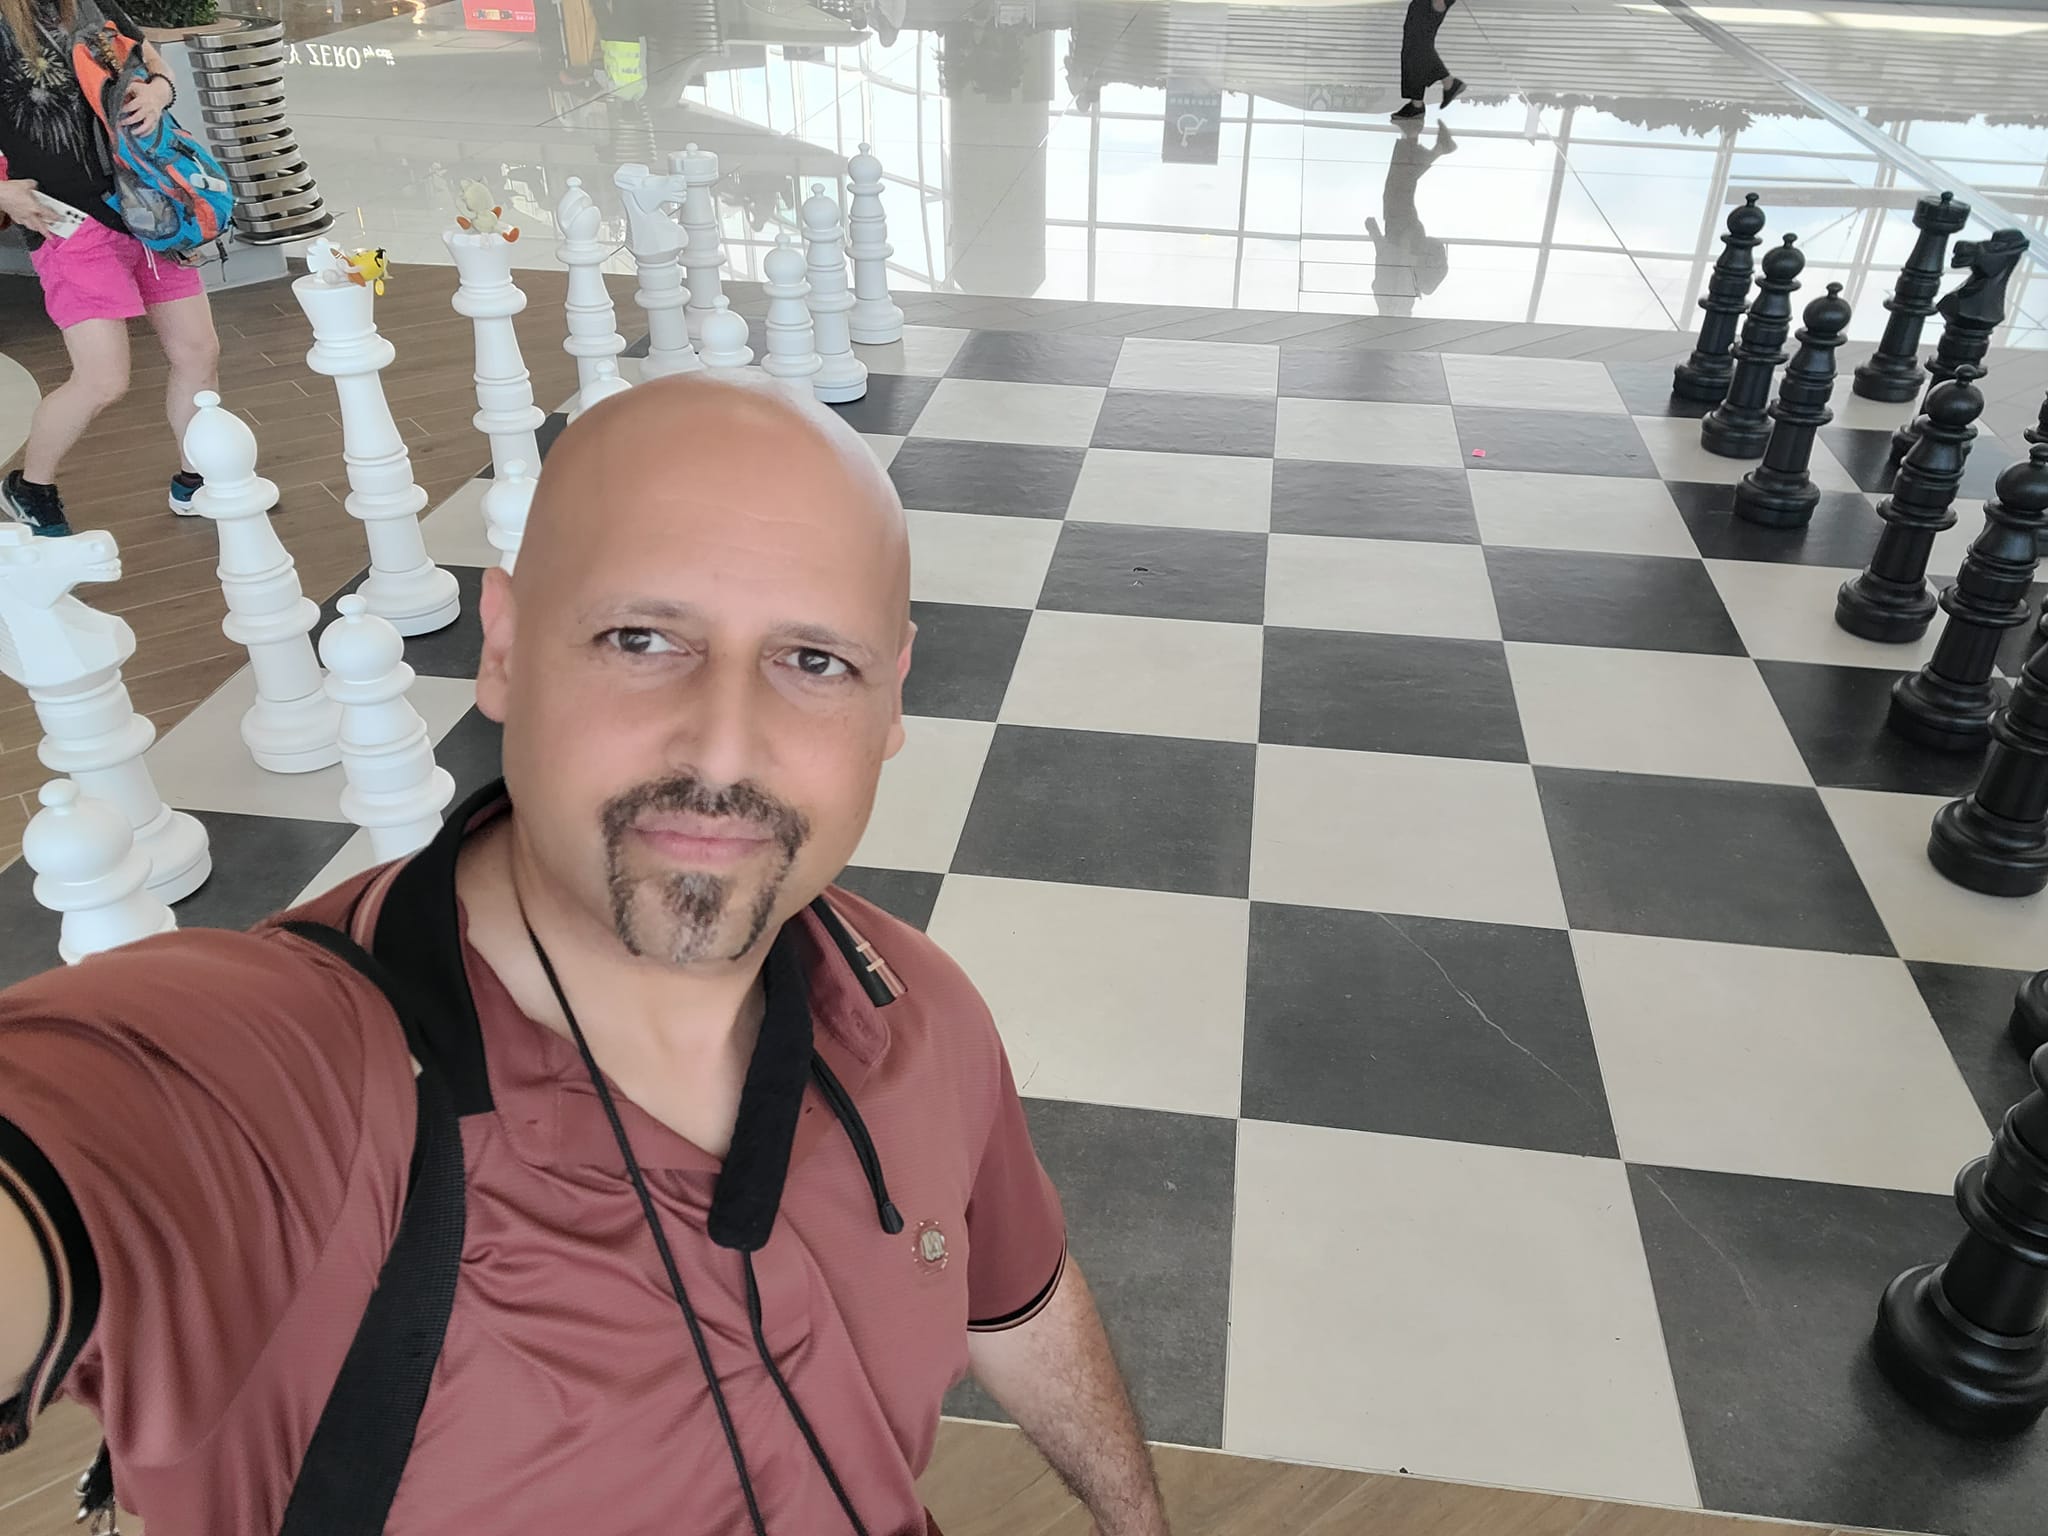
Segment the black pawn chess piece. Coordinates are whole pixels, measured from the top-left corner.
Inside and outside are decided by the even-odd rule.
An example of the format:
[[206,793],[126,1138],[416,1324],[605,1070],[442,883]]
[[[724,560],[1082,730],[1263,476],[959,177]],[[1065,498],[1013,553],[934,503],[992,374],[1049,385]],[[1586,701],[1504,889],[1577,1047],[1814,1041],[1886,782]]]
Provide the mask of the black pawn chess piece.
[[1990,727],[1991,745],[1974,792],[1944,805],[1933,818],[1928,847],[1928,859],[1945,878],[1968,889],[1989,895],[2019,897],[2036,893],[2048,885],[2048,647],[2029,658],[2006,706],[1994,716]]
[[1992,677],[2004,631],[2026,623],[2030,616],[2029,596],[2036,567],[2038,533],[2048,515],[2048,445],[2037,445],[2029,458],[2008,466],[1997,478],[1993,496],[1984,503],[1985,524],[1967,552],[1955,581],[1944,590],[1939,601],[1948,616],[1932,657],[1920,671],[1901,679],[1893,688],[1888,723],[1901,736],[1937,750],[1974,752],[1988,740],[1991,716],[2003,701],[2005,685]]
[[1885,306],[1891,315],[1876,353],[1854,371],[1853,393],[1863,398],[1901,403],[1916,399],[1924,377],[1917,354],[1926,318],[1934,312],[1934,302],[1939,291],[1949,239],[1965,227],[1971,209],[1944,190],[1938,197],[1924,197],[1917,202],[1912,219],[1920,233]]
[[[1975,366],[1981,374],[1993,331],[2004,321],[2006,292],[2013,272],[2029,243],[2027,235],[2016,229],[2004,229],[1984,241],[1957,241],[1952,251],[1951,267],[1969,267],[1971,276],[1941,299],[1936,307],[1945,323],[1934,357],[1925,365],[1933,383],[1953,377],[1961,366]],[[1895,461],[1905,455],[1921,428],[1918,415],[1893,433],[1890,457]]]
[[1792,295],[1806,258],[1796,247],[1796,236],[1787,233],[1782,244],[1762,257],[1762,273],[1736,350],[1734,371],[1724,401],[1701,421],[1702,447],[1725,457],[1754,458],[1762,454],[1770,432],[1766,411],[1773,374],[1786,359],[1782,350],[1790,324]]
[[1959,1433],[1984,1437],[2013,1436],[2033,1426],[2048,1405],[2048,1212],[2048,1047],[2029,1061],[2036,1089],[2006,1114],[1987,1156],[1967,1165],[1956,1182],[1956,1200],[1969,1230],[1945,1263],[1920,1266],[1898,1275],[1882,1295],[1872,1342],[1878,1366],[1897,1391],[1935,1422]]
[[1752,254],[1767,219],[1753,192],[1727,218],[1722,251],[1716,259],[1706,294],[1697,301],[1705,315],[1694,351],[1674,371],[1674,396],[1716,404],[1727,394],[1734,366],[1732,350],[1739,321],[1747,305],[1753,268]]
[[1929,394],[1925,419],[1929,424],[1897,472],[1890,493],[1881,500],[1876,511],[1885,524],[1868,567],[1839,588],[1835,622],[1846,632],[1874,641],[1896,644],[1921,638],[1937,607],[1924,575],[1936,536],[1956,522],[1953,504],[1984,400],[1974,383],[1978,371],[1965,366],[1954,379],[1941,382]]
[[2048,1045],[2048,969],[2035,973],[2022,982],[2016,994],[2014,1009],[2009,1022],[2008,1031],[2013,1043],[2023,1057],[2030,1059],[2035,1052]]
[[1734,515],[1747,521],[1773,527],[1800,527],[1809,521],[1820,499],[1808,469],[1818,429],[1833,418],[1828,403],[1835,381],[1834,353],[1851,318],[1851,306],[1840,297],[1841,283],[1829,283],[1825,295],[1807,304],[1797,338],[1800,344],[1781,380],[1778,402],[1769,410],[1773,425],[1762,463],[1743,477],[1735,492]]

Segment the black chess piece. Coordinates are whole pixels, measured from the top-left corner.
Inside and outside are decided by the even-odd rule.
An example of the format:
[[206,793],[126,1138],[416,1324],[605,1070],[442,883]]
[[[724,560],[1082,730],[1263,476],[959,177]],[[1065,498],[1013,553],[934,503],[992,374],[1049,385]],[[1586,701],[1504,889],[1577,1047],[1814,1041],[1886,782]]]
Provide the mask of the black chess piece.
[[1894,1279],[1882,1295],[1873,1337],[1873,1352],[1884,1375],[1906,1399],[1936,1422],[1958,1433],[1986,1437],[2017,1435],[2034,1424],[2048,1405],[2048,1212],[2048,1047],[2029,1061],[2036,1089],[2006,1114],[1987,1155],[1966,1166],[1956,1182],[1956,1201],[1969,1230],[1945,1263],[1911,1268]]
[[[1971,276],[1941,299],[1936,308],[1946,322],[1934,356],[1925,365],[1933,383],[1952,377],[1962,365],[1976,366],[1981,374],[1993,331],[2004,321],[2006,293],[2013,271],[2030,242],[2021,230],[2005,228],[1984,241],[1957,241],[1952,250],[1951,267],[1969,267]],[[1921,428],[1917,415],[1893,433],[1890,458],[1895,461],[1903,457]]]
[[1769,410],[1773,425],[1762,463],[1743,477],[1735,492],[1734,516],[1763,526],[1802,527],[1810,520],[1820,497],[1808,471],[1817,430],[1833,418],[1828,403],[1835,381],[1834,353],[1851,318],[1851,306],[1840,297],[1841,283],[1829,283],[1825,295],[1807,304],[1797,339],[1800,344],[1781,380],[1778,401]]
[[[2048,442],[2048,397],[2044,397],[2036,425],[2023,429],[2022,437],[2030,446]],[[2042,558],[2048,559],[2048,526],[2042,530],[2039,552]],[[2044,608],[2042,633],[2036,640],[2037,645],[2042,638],[2048,638],[2048,608]]]
[[1933,817],[1928,847],[1928,859],[1945,878],[1968,889],[1996,896],[2027,896],[2048,887],[2048,647],[2029,657],[2005,707],[1992,717],[1991,746],[1973,793],[1944,805]]
[[1767,219],[1754,192],[1727,216],[1723,248],[1715,262],[1706,293],[1697,302],[1705,313],[1695,350],[1674,371],[1673,395],[1716,404],[1727,394],[1734,366],[1732,351],[1740,318],[1747,306],[1753,267],[1752,254]]
[[2013,1043],[2024,1058],[2031,1058],[2035,1052],[2048,1045],[2048,969],[2035,973],[2022,982],[2016,993],[2014,1009],[2009,1021],[2008,1032]]
[[1895,732],[1922,745],[1948,751],[1975,751],[1988,739],[1991,715],[2003,702],[2005,685],[1992,677],[2003,632],[2029,621],[2029,597],[2037,560],[2038,533],[2048,515],[2048,445],[2037,445],[2028,459],[2006,466],[1984,506],[1985,524],[1967,552],[1956,579],[1941,593],[1940,604],[1949,616],[1927,665],[1894,685],[1888,723]]
[[1765,254],[1755,297],[1750,304],[1726,398],[1701,421],[1702,447],[1725,457],[1754,458],[1763,453],[1770,431],[1765,410],[1775,369],[1786,360],[1782,349],[1790,326],[1791,296],[1806,259],[1789,233],[1781,245]]
[[1885,306],[1891,315],[1874,356],[1854,370],[1853,392],[1862,398],[1903,403],[1920,395],[1923,375],[1917,354],[1924,326],[1939,291],[1949,239],[1965,227],[1971,209],[1945,190],[1937,197],[1924,197],[1917,202],[1912,219],[1920,233]]
[[1890,492],[1876,508],[1884,526],[1868,567],[1839,588],[1835,619],[1839,627],[1863,638],[1892,644],[1915,640],[1924,634],[1937,606],[1924,578],[1935,537],[1957,521],[1953,506],[1984,399],[1973,383],[1979,372],[1965,365],[1956,378],[1939,383],[1929,395],[1926,413],[1927,427],[1898,470]]

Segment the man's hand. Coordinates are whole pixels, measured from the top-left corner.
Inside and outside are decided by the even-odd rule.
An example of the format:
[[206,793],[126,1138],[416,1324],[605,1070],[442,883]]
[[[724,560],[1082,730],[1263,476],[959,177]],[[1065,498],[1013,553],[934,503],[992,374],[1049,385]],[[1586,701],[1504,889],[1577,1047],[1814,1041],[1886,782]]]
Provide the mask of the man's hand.
[[0,211],[25,228],[39,235],[48,236],[51,232],[50,216],[35,196],[36,184],[33,180],[0,178]]
[[1010,1330],[969,1334],[969,1356],[973,1375],[1015,1421],[1093,1517],[1102,1536],[1168,1536],[1168,1529],[1150,1458],[1092,1298],[1077,1264],[1070,1258],[1054,1296],[1035,1318]]
[[[12,1397],[42,1348],[49,1329],[51,1301],[42,1251],[26,1216],[12,1198],[0,1192],[0,1402]],[[9,184],[0,183],[0,193]]]
[[122,121],[125,126],[142,136],[153,132],[160,118],[173,99],[173,88],[167,79],[153,77],[131,86],[124,101]]

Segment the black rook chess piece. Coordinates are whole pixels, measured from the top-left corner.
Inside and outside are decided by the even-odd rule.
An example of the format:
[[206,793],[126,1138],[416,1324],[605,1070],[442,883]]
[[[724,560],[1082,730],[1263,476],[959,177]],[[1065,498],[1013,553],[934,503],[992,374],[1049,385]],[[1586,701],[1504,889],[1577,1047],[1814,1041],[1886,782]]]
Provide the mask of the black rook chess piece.
[[1976,788],[1969,796],[1945,804],[1933,817],[1927,857],[1942,876],[1968,889],[1997,896],[2026,896],[2048,887],[2048,647],[2029,658],[2006,706],[1992,717],[1990,746]]
[[1759,244],[1766,217],[1753,192],[1727,218],[1722,251],[1716,260],[1706,293],[1697,302],[1705,314],[1696,348],[1674,371],[1674,395],[1715,404],[1726,396],[1733,369],[1732,349],[1739,320],[1747,305],[1753,266],[1751,252]]
[[1735,354],[1735,369],[1724,401],[1701,422],[1702,446],[1724,457],[1755,458],[1763,452],[1770,431],[1766,411],[1773,372],[1786,359],[1782,350],[1788,331],[1791,313],[1790,297],[1806,259],[1789,233],[1781,244],[1762,257],[1762,273]]
[[[2004,229],[1984,241],[1956,241],[1950,266],[1970,268],[1970,277],[1940,300],[1936,308],[1946,322],[1934,356],[1925,365],[1933,383],[1952,377],[1962,365],[1976,366],[1982,372],[1992,333],[2004,321],[2006,291],[2014,269],[2029,245],[2028,237],[2018,229]],[[1890,457],[1896,461],[1908,451],[1921,426],[1918,415],[1894,432]]]
[[1819,493],[1810,476],[1809,467],[1817,430],[1833,418],[1827,404],[1835,381],[1834,355],[1851,317],[1851,306],[1840,297],[1841,283],[1829,283],[1825,295],[1808,303],[1797,338],[1800,345],[1782,377],[1778,401],[1769,410],[1773,425],[1762,463],[1743,477],[1735,492],[1734,515],[1756,524],[1787,528],[1806,525],[1818,503]]
[[1944,590],[1939,601],[1949,616],[1932,656],[1920,672],[1901,679],[1893,689],[1888,723],[1897,734],[1940,751],[1973,751],[1988,739],[1990,719],[2005,687],[1992,676],[2003,631],[2026,623],[2030,616],[2029,596],[2037,560],[2037,535],[2048,513],[2048,445],[2037,445],[2029,458],[2008,466],[1997,478],[1993,496],[1984,503],[1985,524],[1967,552],[1955,581]]
[[1986,1437],[2016,1435],[2034,1424],[2048,1405],[2048,1209],[2048,1047],[2029,1061],[2036,1089],[2006,1114],[1988,1155],[1966,1166],[1956,1182],[1956,1201],[1969,1230],[1945,1263],[1920,1266],[1900,1274],[1883,1293],[1873,1337],[1873,1352],[1884,1375],[1901,1394],[1936,1422],[1956,1432]]
[[2021,983],[2015,998],[2015,1004],[2008,1028],[2013,1043],[2023,1057],[2028,1058],[2048,1043],[2048,969],[2035,973]]
[[1982,395],[1973,384],[1978,370],[1965,366],[1954,379],[1937,384],[1927,399],[1927,427],[1900,467],[1890,492],[1876,508],[1884,526],[1869,566],[1838,589],[1837,626],[1863,638],[1890,644],[1915,640],[1924,634],[1937,606],[1924,578],[1935,537],[1957,521],[1952,505],[1962,479],[1975,421],[1985,407]]
[[1912,221],[1921,232],[1885,305],[1891,316],[1874,356],[1854,371],[1853,392],[1862,398],[1902,403],[1915,399],[1920,394],[1923,375],[1917,354],[1925,320],[1934,310],[1949,239],[1964,228],[1970,215],[1970,207],[1945,190],[1937,197],[1924,197],[1917,202]]

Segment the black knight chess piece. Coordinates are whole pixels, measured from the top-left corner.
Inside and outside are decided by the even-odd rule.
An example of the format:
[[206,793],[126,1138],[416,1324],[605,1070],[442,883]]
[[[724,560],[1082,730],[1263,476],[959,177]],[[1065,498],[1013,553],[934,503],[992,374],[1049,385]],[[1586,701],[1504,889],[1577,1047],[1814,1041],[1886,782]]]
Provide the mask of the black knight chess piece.
[[1835,381],[1834,353],[1851,318],[1851,306],[1840,297],[1842,284],[1830,282],[1824,295],[1807,304],[1797,339],[1800,344],[1781,380],[1778,402],[1769,409],[1773,425],[1762,463],[1745,476],[1736,489],[1733,515],[1758,525],[1789,528],[1806,525],[1820,500],[1809,470],[1817,430],[1833,418],[1828,403]]
[[1725,457],[1756,458],[1763,452],[1770,432],[1766,411],[1773,374],[1786,359],[1782,350],[1790,325],[1792,295],[1806,258],[1796,247],[1796,236],[1787,233],[1782,244],[1766,253],[1761,262],[1762,271],[1736,351],[1734,370],[1725,399],[1701,421],[1701,441],[1704,448]]
[[1695,350],[1674,371],[1674,396],[1716,404],[1727,394],[1734,366],[1732,350],[1739,321],[1747,305],[1753,268],[1752,254],[1767,219],[1753,192],[1727,218],[1722,251],[1716,259],[1706,294],[1696,301],[1705,313]]
[[1846,632],[1874,641],[1898,644],[1923,636],[1937,607],[1924,577],[1936,536],[1957,521],[1953,506],[1984,399],[1974,383],[1979,371],[1965,365],[1955,378],[1938,383],[1928,396],[1925,419],[1928,425],[1898,470],[1890,492],[1876,508],[1884,525],[1868,567],[1839,588],[1835,622]]
[[1967,552],[1956,579],[1941,594],[1940,605],[1949,614],[1934,652],[1924,667],[1894,685],[1888,723],[1893,731],[1922,745],[1945,751],[1975,751],[1988,739],[1992,714],[2001,705],[2005,685],[1992,677],[2003,632],[2030,619],[2029,596],[2036,566],[2038,533],[2048,515],[2048,445],[2037,445],[2028,459],[2009,465],[1997,478],[1993,496],[1984,503],[1985,524]]
[[[2029,247],[2028,237],[2018,229],[2003,229],[1984,241],[1957,241],[1952,250],[1951,267],[1969,267],[1971,276],[1941,299],[1936,307],[1945,323],[1934,357],[1925,365],[1931,377],[1930,395],[1935,382],[1954,377],[1960,366],[1975,366],[1982,372],[1992,333],[2004,321],[2007,289],[2017,263]],[[1918,415],[1894,432],[1890,457],[1895,461],[1903,457],[1921,428]]]
[[2022,982],[2016,994],[2014,1009],[2008,1024],[2009,1037],[2024,1059],[2029,1057],[2048,1043],[2048,969],[2035,973]]
[[1912,218],[1920,233],[1885,306],[1891,315],[1874,356],[1854,371],[1853,392],[1863,398],[1900,403],[1913,400],[1920,394],[1924,375],[1917,355],[1925,320],[1934,310],[1950,238],[1965,227],[1971,209],[1944,190],[1939,196],[1919,199]]

